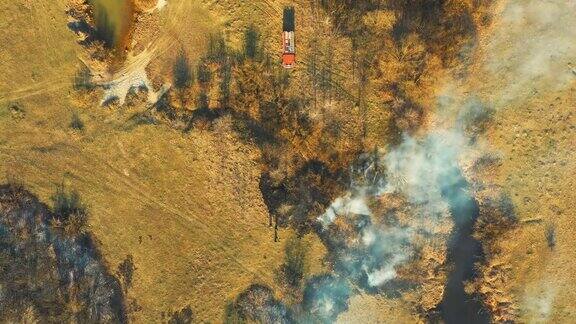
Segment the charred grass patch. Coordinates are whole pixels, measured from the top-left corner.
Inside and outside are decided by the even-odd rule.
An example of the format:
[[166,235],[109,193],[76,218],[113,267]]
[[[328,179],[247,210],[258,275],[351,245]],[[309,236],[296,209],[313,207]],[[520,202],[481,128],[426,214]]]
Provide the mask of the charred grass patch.
[[72,203],[69,196],[61,198],[53,210],[41,202],[21,186],[3,185],[0,189],[0,227],[3,235],[0,240],[3,247],[0,259],[2,265],[0,278],[5,294],[4,300],[0,305],[0,318],[4,321],[29,322],[42,321],[118,322],[123,323],[127,321],[124,305],[124,298],[118,282],[108,271],[95,243],[89,233],[82,231],[62,231],[62,227],[54,224],[54,220],[69,215],[62,223],[70,225],[73,221],[72,211],[78,215],[79,205]]

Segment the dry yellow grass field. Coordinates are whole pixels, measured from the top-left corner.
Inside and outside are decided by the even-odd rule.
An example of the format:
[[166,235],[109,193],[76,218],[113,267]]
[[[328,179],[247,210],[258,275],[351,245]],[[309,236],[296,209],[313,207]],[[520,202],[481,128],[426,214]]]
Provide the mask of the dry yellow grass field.
[[[77,189],[89,207],[90,213],[89,225],[109,266],[113,269],[128,255],[133,255],[136,268],[133,286],[128,291],[129,301],[135,301],[140,308],[129,316],[137,322],[156,322],[161,320],[161,313],[179,309],[190,304],[198,321],[220,322],[226,302],[254,281],[274,286],[275,275],[284,257],[283,243],[290,231],[280,231],[280,243],[273,243],[273,231],[268,226],[268,215],[258,187],[259,176],[258,151],[253,147],[240,143],[228,129],[225,121],[217,133],[196,131],[186,134],[162,125],[146,125],[130,128],[128,119],[136,111],[132,108],[111,109],[98,106],[101,98],[77,93],[72,88],[73,77],[81,64],[77,57],[83,55],[74,35],[66,26],[66,1],[40,1],[36,2],[4,2],[0,8],[0,20],[9,24],[18,24],[19,28],[2,28],[0,40],[10,51],[2,51],[0,63],[0,175],[20,180],[44,201],[48,201],[59,183]],[[200,3],[181,1],[181,6],[175,1],[170,5],[178,8],[177,24],[188,26],[182,40],[191,53],[200,53],[199,43],[206,39],[211,20],[206,20]],[[75,111],[86,125],[84,131],[74,131],[68,126]],[[22,111],[10,109],[16,102]]]

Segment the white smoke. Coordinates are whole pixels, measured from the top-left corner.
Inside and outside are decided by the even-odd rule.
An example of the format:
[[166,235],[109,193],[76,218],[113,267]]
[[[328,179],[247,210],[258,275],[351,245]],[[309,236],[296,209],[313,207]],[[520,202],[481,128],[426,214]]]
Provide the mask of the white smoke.
[[[438,98],[438,115],[433,117],[435,128],[420,138],[405,136],[400,144],[379,158],[382,162],[378,169],[386,170],[378,182],[365,173],[363,185],[353,184],[347,193],[334,201],[318,219],[324,231],[328,231],[337,218],[356,219],[358,215],[376,217],[380,216],[370,209],[369,202],[383,194],[396,193],[406,198],[419,211],[412,216],[418,217],[408,226],[395,224],[383,226],[369,222],[358,226],[362,228],[356,240],[361,243],[361,249],[357,246],[340,248],[336,271],[357,284],[363,277],[369,287],[380,287],[398,277],[397,268],[409,261],[415,250],[415,233],[427,232],[434,236],[434,227],[445,221],[450,204],[470,204],[470,194],[454,192],[454,188],[465,190],[457,183],[463,179],[460,170],[480,151],[485,151],[484,142],[478,135],[482,129],[482,124],[490,120],[494,111],[506,107],[514,100],[517,104],[539,92],[561,90],[573,83],[576,73],[576,0],[512,0],[507,2],[502,12],[496,18],[495,27],[483,42],[480,65],[481,85],[464,80],[460,85],[448,84],[442,96]],[[554,294],[548,293],[533,299],[527,299],[525,304],[542,312],[544,318],[548,318],[553,304]]]
[[[358,230],[352,244],[343,250],[338,251],[337,268],[349,278],[376,289],[397,278],[397,268],[410,260],[414,253],[416,233],[427,233],[434,236],[436,230],[434,226],[446,221],[449,206],[447,200],[455,197],[446,197],[442,191],[443,187],[450,187],[460,179],[458,173],[454,173],[457,168],[457,162],[467,141],[461,134],[455,131],[443,131],[433,133],[420,140],[406,136],[401,144],[383,156],[373,160],[362,169],[355,171],[361,180],[353,183],[348,192],[334,201],[318,219],[324,231],[328,231],[336,219],[340,217],[351,224]],[[398,194],[406,198],[409,204],[415,206],[412,211],[414,218],[408,224],[399,222],[386,224],[371,221],[383,217],[376,213],[369,207],[369,202],[377,200],[384,194]],[[385,173],[375,174],[365,170],[385,170]]]
[[396,148],[387,154],[384,158],[387,172],[387,192],[396,192],[405,194],[411,203],[419,205],[425,204],[431,216],[439,215],[446,211],[448,206],[442,195],[442,188],[452,186],[457,180],[457,176],[453,171],[457,164],[463,150],[467,145],[468,141],[461,132],[454,130],[440,130],[430,134],[420,141],[405,135],[403,142]]
[[[361,228],[357,234],[358,246],[347,251],[340,251],[339,263],[346,273],[358,278],[365,277],[370,287],[377,287],[396,277],[395,267],[407,259],[410,251],[404,251],[404,247],[410,238],[409,231],[398,227],[390,227],[384,228],[367,221],[363,221],[354,225]],[[337,198],[318,219],[325,231],[338,217],[343,217],[349,220],[356,216],[369,216],[373,214],[372,210],[367,206],[367,201],[374,199],[381,190],[373,190],[372,185],[366,185],[355,188],[342,197]]]
[[372,287],[377,287],[391,280],[396,278],[397,274],[395,268],[396,266],[401,264],[408,260],[408,255],[400,253],[393,255],[391,259],[385,264],[380,268],[373,271],[368,271],[368,269],[363,269],[367,272],[367,276],[368,284]]
[[330,224],[334,222],[334,221],[338,215],[356,214],[359,215],[368,215],[368,216],[372,214],[366,203],[366,198],[364,194],[366,194],[361,192],[360,194],[353,195],[350,193],[342,197],[336,198],[324,213],[317,220],[322,224],[324,228]]
[[488,37],[488,43],[485,50],[485,58],[482,64],[490,78],[484,82],[490,86],[499,84],[499,88],[491,91],[491,101],[497,109],[505,106],[512,101],[521,98],[527,98],[539,92],[560,90],[573,82],[575,76],[576,52],[576,5],[574,0],[513,0],[508,1],[501,14],[494,30]]
[[550,317],[552,314],[557,292],[555,285],[548,283],[541,283],[541,289],[537,292],[527,292],[522,302],[522,310],[527,318],[532,322],[537,323],[546,323],[550,322]]

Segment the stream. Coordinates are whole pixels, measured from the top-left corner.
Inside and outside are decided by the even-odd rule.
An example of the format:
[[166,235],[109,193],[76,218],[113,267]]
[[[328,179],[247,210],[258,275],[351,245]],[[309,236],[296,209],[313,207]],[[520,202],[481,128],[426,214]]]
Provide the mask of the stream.
[[440,319],[447,324],[458,323],[491,323],[490,313],[485,307],[477,294],[468,294],[465,290],[464,281],[473,280],[477,274],[474,266],[476,262],[482,261],[484,257],[481,242],[473,237],[474,226],[479,215],[479,207],[476,201],[467,191],[469,184],[456,167],[449,172],[453,182],[442,187],[442,194],[448,203],[455,225],[448,247],[448,261],[453,267],[448,277],[443,298],[437,309]]

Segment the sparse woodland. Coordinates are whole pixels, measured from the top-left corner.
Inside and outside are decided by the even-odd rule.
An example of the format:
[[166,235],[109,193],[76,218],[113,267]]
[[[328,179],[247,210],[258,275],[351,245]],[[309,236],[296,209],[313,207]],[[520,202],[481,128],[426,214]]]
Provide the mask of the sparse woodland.
[[[459,66],[459,73],[465,73],[467,55],[475,45],[476,27],[489,21],[486,11],[490,1],[320,1],[311,3],[307,13],[318,19],[301,45],[306,55],[294,73],[283,70],[274,55],[265,50],[258,28],[252,25],[246,28],[242,48],[232,49],[221,35],[212,35],[205,56],[193,67],[182,52],[174,63],[174,89],[156,107],[170,119],[186,120],[188,130],[193,127],[208,128],[215,119],[231,116],[233,127],[242,139],[255,143],[261,149],[263,170],[261,188],[271,214],[273,226],[292,225],[305,232],[312,228],[312,221],[345,186],[348,180],[348,167],[360,152],[395,143],[405,133],[412,133],[424,127],[431,108],[423,105],[437,77],[446,70]],[[304,26],[302,33],[309,32]]]
[[[288,72],[279,67],[273,55],[265,50],[258,28],[250,24],[245,31],[243,47],[232,49],[221,35],[211,36],[205,56],[194,68],[181,56],[175,63],[175,78],[177,86],[157,108],[171,118],[187,120],[186,131],[194,127],[210,130],[212,122],[220,118],[230,118],[232,127],[241,138],[258,145],[262,155],[261,191],[270,212],[270,227],[291,226],[301,234],[314,230],[316,218],[337,195],[343,191],[350,180],[349,167],[360,153],[397,143],[403,134],[413,134],[427,127],[427,121],[433,107],[425,98],[433,95],[436,80],[447,70],[459,77],[465,75],[469,56],[476,45],[477,29],[491,22],[487,12],[490,1],[319,1],[313,3],[306,13],[316,17],[317,23],[302,28],[309,39],[300,45],[305,54],[297,72]],[[406,298],[412,302],[416,312],[425,318],[436,307],[442,295],[441,285],[445,277],[445,255],[441,244],[448,232],[444,229],[434,248],[424,245],[419,246],[412,267],[400,269],[402,276],[428,293],[421,295],[409,293]],[[295,302],[304,302],[304,286],[296,284],[302,277],[300,266],[305,263],[305,254],[288,249],[287,262],[281,273],[285,278]],[[268,314],[263,308],[255,313],[246,313],[239,304],[243,297],[239,296],[237,301],[231,304],[230,317],[256,320],[276,316],[285,319],[293,315]],[[510,226],[494,223],[498,216],[491,211],[483,211],[482,225],[495,230]],[[346,240],[346,228],[350,229],[351,224],[340,224],[333,236]],[[489,229],[483,234],[492,237],[502,234]],[[245,295],[258,294],[249,287]],[[382,214],[391,206],[380,205]],[[503,205],[497,202],[492,207],[501,210]],[[338,244],[327,239],[326,244]],[[405,213],[418,213],[417,209]]]

